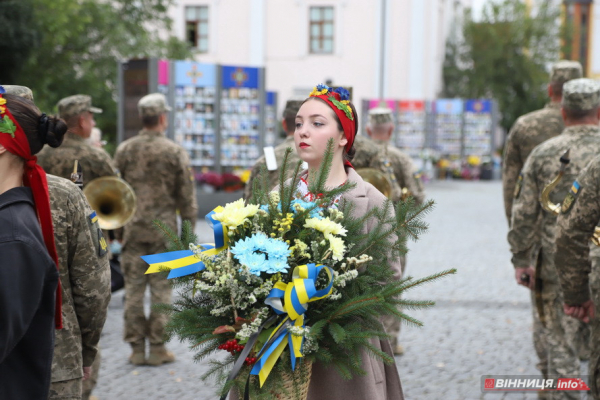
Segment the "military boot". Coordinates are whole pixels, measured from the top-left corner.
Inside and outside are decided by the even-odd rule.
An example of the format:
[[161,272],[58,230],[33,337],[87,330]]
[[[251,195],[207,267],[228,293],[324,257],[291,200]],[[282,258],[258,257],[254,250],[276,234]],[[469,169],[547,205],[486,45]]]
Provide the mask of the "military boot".
[[158,366],[165,363],[170,363],[175,361],[175,357],[173,353],[168,351],[164,345],[160,344],[161,345],[151,345],[150,354],[147,360],[147,364],[153,366]]
[[129,358],[129,362],[135,365],[145,365],[146,363],[145,348],[145,344],[146,343],[143,342],[139,343],[131,343],[132,351],[132,353]]

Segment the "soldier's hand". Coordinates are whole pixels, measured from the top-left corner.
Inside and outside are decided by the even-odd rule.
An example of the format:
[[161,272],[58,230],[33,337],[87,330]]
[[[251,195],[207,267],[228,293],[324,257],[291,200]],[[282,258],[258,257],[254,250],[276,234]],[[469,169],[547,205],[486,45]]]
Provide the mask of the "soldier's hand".
[[535,269],[532,267],[528,267],[526,268],[515,268],[515,277],[518,284],[527,287],[533,291],[535,287]]
[[84,381],[90,378],[91,376],[92,370],[92,366],[88,366],[90,367],[83,367],[83,379]]
[[584,322],[589,323],[591,319],[595,317],[595,308],[594,304],[591,299],[579,305],[570,305],[564,304],[563,307],[565,314],[577,319],[581,320]]

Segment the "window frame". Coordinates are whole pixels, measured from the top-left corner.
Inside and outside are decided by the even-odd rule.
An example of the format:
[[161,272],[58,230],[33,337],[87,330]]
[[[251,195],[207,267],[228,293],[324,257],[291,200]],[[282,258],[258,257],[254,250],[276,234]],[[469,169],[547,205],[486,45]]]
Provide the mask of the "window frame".
[[[308,52],[312,55],[327,55],[335,53],[335,6],[310,6],[309,9],[308,45]],[[331,25],[331,35],[325,35],[325,26],[329,24]],[[319,17],[317,20],[313,20],[313,10],[319,10]],[[327,40],[331,42],[331,50],[325,50]],[[313,26],[317,26],[319,31],[317,35],[313,35]],[[331,18],[327,19],[325,15],[327,10],[331,10]],[[317,40],[318,48],[313,48],[313,40]]]
[[[205,54],[209,52],[209,25],[210,21],[209,14],[209,5],[185,5],[184,10],[185,30],[186,42],[200,53]],[[190,40],[190,26],[193,26],[195,34],[193,44]],[[194,9],[195,19],[188,19],[188,9]],[[206,26],[206,33],[202,34],[200,27],[201,23]],[[200,17],[202,8],[203,10],[204,8],[206,17],[204,18]],[[200,44],[204,40],[206,44],[206,48],[201,48]]]

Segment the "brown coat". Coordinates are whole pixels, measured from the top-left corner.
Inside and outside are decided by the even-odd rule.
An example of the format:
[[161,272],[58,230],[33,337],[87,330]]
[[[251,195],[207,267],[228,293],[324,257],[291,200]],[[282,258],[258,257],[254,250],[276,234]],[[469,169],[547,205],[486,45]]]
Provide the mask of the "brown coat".
[[[324,399],[333,400],[404,400],[400,379],[396,365],[385,365],[382,361],[374,359],[365,351],[363,351],[362,360],[362,369],[368,373],[364,376],[355,376],[350,380],[343,379],[332,366],[327,367],[318,363],[313,364],[308,400],[320,400]],[[351,168],[347,168],[348,181],[356,183],[356,187],[343,195],[343,200],[352,202],[355,206],[355,214],[362,215],[372,208],[382,206],[386,199],[374,186],[366,182]],[[389,341],[372,338],[371,342],[375,347],[384,351],[390,356],[394,357]],[[397,279],[401,278],[401,264],[399,259],[391,263],[389,267],[393,268]],[[375,220],[371,220],[364,228],[365,233],[370,231]]]

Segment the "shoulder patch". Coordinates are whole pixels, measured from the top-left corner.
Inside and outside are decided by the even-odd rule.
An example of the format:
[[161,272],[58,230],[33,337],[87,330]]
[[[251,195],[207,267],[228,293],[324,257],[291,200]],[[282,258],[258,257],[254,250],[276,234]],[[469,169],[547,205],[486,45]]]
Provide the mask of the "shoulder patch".
[[513,196],[516,200],[519,196],[522,188],[523,180],[523,175],[524,174],[520,173],[517,180],[514,190]]
[[97,256],[101,257],[108,253],[108,245],[99,226],[97,213],[94,211],[88,216],[88,222],[91,233],[93,238],[94,244],[96,246]]
[[562,203],[561,209],[561,213],[565,214],[566,213],[570,211],[572,207],[576,200],[581,188],[580,184],[576,181],[575,180],[571,188]]

